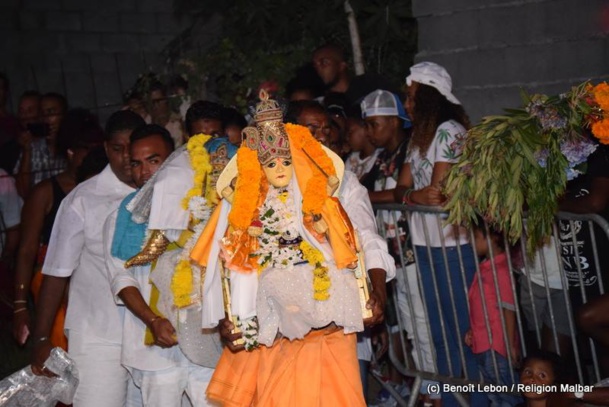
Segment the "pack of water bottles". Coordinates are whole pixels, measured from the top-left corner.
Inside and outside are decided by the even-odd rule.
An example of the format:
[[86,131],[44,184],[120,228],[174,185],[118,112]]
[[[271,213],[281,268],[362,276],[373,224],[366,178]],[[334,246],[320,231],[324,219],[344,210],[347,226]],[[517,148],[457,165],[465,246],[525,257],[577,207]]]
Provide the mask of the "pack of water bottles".
[[78,373],[74,363],[61,348],[54,348],[45,364],[46,368],[58,376],[54,377],[36,376],[29,365],[0,381],[0,407],[52,407],[58,402],[71,405],[78,383]]

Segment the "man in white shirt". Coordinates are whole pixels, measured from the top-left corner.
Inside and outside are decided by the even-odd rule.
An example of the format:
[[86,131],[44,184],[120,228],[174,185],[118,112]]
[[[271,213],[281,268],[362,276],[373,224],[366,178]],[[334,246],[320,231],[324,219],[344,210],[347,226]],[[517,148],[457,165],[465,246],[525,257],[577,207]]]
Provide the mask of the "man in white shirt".
[[[367,191],[359,182],[355,174],[346,170],[339,191],[339,198],[350,219],[359,233],[361,243],[365,257],[365,262],[373,290],[370,294],[369,308],[373,311],[373,317],[366,321],[366,326],[373,326],[380,323],[384,320],[384,314],[386,299],[386,290],[385,283],[395,277],[395,262],[387,251],[387,245],[383,238],[378,235],[376,221]],[[291,104],[286,115],[286,121],[308,127],[313,137],[329,148],[330,141],[327,131],[329,118],[321,105],[308,105],[302,108],[297,105]]]
[[33,336],[34,346],[32,358],[32,369],[35,374],[52,375],[44,365],[52,347],[48,338],[57,310],[69,280],[70,284],[65,328],[68,339],[68,352],[79,370],[79,383],[73,402],[74,407],[122,407],[125,403],[129,378],[128,373],[120,364],[123,317],[122,308],[115,305],[106,275],[103,251],[104,244],[102,230],[106,218],[116,209],[123,198],[133,190],[129,153],[129,137],[134,129],[145,124],[141,117],[131,111],[121,111],[113,114],[107,122],[105,148],[110,164],[98,175],[77,186],[62,202],[55,221],[43,269],[43,280],[37,310],[37,318]]
[[[104,229],[105,252],[108,275],[114,296],[128,308],[124,322],[122,363],[128,369],[141,391],[144,406],[180,407],[184,392],[195,407],[208,405],[205,394],[205,389],[214,369],[193,363],[178,344],[177,324],[174,328],[175,316],[162,314],[154,295],[155,289],[163,295],[163,287],[156,287],[158,273],[174,268],[176,264],[173,254],[180,251],[169,246],[166,253],[156,261],[153,267],[150,263],[125,269],[125,261],[139,253],[146,236],[146,223],[138,224],[132,221],[129,206],[134,193],[124,199],[119,208],[107,220]],[[148,181],[173,150],[171,135],[161,126],[149,125],[134,131],[131,140],[131,161],[133,176],[136,185],[139,189]],[[216,353],[219,357],[220,345],[218,337]],[[181,341],[188,340],[180,337]]]

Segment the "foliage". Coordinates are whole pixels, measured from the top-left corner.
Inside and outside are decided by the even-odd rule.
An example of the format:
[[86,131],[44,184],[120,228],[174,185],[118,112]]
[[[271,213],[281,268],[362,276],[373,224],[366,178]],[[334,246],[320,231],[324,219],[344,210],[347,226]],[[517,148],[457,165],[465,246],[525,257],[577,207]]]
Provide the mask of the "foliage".
[[364,51],[369,70],[380,74],[384,74],[398,83],[403,83],[405,76],[407,76],[409,67],[413,64],[415,54],[417,50],[417,26],[412,14],[412,1],[401,1],[381,0],[379,1],[358,1],[358,6],[354,5],[358,18]]
[[239,46],[229,39],[224,39],[203,56],[194,56],[180,59],[174,69],[188,78],[191,97],[195,100],[203,96],[209,85],[210,79],[212,89],[218,96],[223,104],[236,107],[244,110],[248,103],[250,98],[255,98],[258,94],[257,90],[259,86],[265,83],[272,88],[278,88],[277,84],[287,82],[302,60],[308,56],[304,50],[295,48],[287,48],[268,52],[261,49],[252,50],[247,53]]
[[[223,103],[244,107],[250,94],[256,94],[257,87],[264,81],[273,81],[282,86],[291,78],[297,68],[310,61],[312,51],[321,44],[332,42],[339,44],[350,54],[351,46],[343,0],[334,0],[311,2],[296,2],[285,0],[268,0],[253,2],[249,0],[228,0],[220,2],[209,0],[174,0],[174,11],[179,18],[190,18],[191,26],[179,36],[179,47],[175,41],[168,48],[168,59],[174,70],[187,76],[190,83],[194,82],[194,93],[201,93],[208,85],[219,97]],[[401,82],[413,59],[416,48],[416,22],[412,17],[410,1],[387,0],[350,0],[358,21],[364,56],[368,63],[368,70],[386,75],[397,83]],[[196,27],[204,27],[220,15],[221,21],[217,38],[207,49],[199,49],[192,37],[196,35]]]
[[449,199],[445,208],[450,211],[448,222],[467,224],[480,215],[491,225],[506,232],[512,243],[520,238],[523,232],[523,211],[527,208],[527,249],[530,254],[552,231],[553,216],[557,210],[559,198],[564,194],[567,180],[579,175],[588,155],[594,151],[595,145],[586,136],[590,127],[603,122],[604,113],[595,97],[602,84],[594,88],[587,82],[560,96],[532,95],[523,94],[524,108],[505,111],[505,115],[486,117],[469,131],[459,161],[450,171],[446,185],[446,193]]
[[148,94],[152,85],[162,80],[157,74],[149,70],[148,72],[140,74],[136,80],[133,86],[123,93],[123,99],[126,103],[126,101],[133,97],[140,98]]

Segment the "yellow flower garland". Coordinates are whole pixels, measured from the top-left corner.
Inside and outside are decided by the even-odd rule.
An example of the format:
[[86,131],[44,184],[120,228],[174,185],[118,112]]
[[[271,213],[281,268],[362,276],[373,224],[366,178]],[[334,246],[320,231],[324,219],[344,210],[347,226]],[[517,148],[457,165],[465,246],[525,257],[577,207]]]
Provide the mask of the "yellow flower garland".
[[[205,189],[205,197],[209,207],[214,202],[216,193],[207,181],[212,169],[209,155],[204,146],[211,139],[210,135],[199,134],[191,137],[188,142],[186,147],[189,154],[190,162],[194,172],[193,185],[182,201],[182,206],[185,210],[189,210],[189,205],[191,198],[198,196],[202,196]],[[182,308],[191,305],[192,300],[193,286],[193,271],[189,260],[180,260],[176,266],[172,277],[171,286],[175,307]]]
[[313,275],[314,273],[313,284],[314,292],[313,296],[316,301],[325,301],[330,297],[329,290],[331,286],[331,282],[328,268],[322,264],[325,260],[322,253],[305,240],[300,243],[300,250],[302,251],[303,257],[308,263],[314,266]]
[[[191,165],[194,171],[193,186],[182,200],[182,205],[183,209],[188,210],[189,203],[191,198],[197,196],[204,196],[208,202],[214,202],[216,193],[211,186],[209,182],[205,182],[206,178],[211,174],[212,168],[210,161],[210,157],[204,146],[210,140],[212,136],[203,134],[198,134],[191,137],[188,142],[186,147],[189,154]],[[205,187],[205,195],[202,193]]]
[[189,260],[180,260],[177,265],[174,272],[171,283],[171,288],[173,295],[174,305],[179,308],[182,308],[191,305],[191,295],[193,291],[193,281],[192,268]]

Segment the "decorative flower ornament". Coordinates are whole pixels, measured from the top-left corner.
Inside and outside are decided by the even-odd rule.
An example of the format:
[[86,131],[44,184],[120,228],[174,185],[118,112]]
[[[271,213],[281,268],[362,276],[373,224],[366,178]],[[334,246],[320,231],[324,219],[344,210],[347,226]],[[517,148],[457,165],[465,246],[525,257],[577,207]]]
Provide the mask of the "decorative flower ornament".
[[505,231],[512,242],[520,238],[524,230],[523,214],[524,207],[528,207],[527,228],[527,248],[530,255],[552,232],[553,217],[558,208],[558,200],[565,192],[567,182],[585,172],[585,162],[598,146],[593,141],[591,135],[598,139],[600,143],[609,144],[609,84],[603,83],[593,86],[587,82],[572,88],[569,92],[556,96],[523,94],[524,108],[506,110],[506,114],[486,117],[468,131],[463,150],[458,162],[452,168],[447,178],[445,193],[449,198],[445,207],[450,212],[448,223],[467,224],[480,215],[497,229]]

